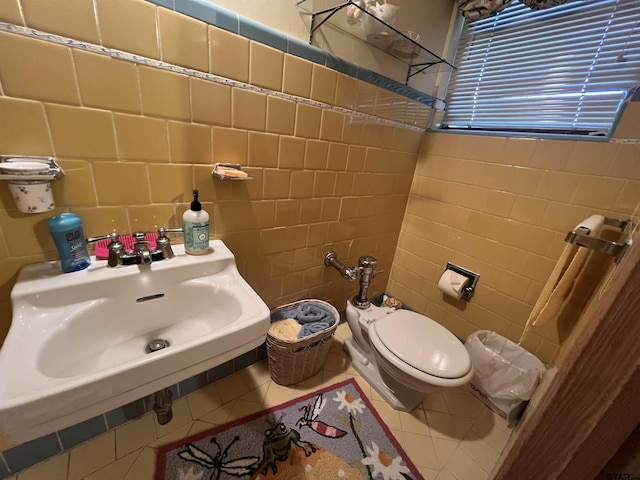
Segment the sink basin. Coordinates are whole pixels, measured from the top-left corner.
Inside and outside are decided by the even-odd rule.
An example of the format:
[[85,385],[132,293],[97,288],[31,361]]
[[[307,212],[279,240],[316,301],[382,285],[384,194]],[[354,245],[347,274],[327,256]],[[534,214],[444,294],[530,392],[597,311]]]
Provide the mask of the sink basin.
[[[269,309],[239,274],[233,255],[223,242],[216,240],[210,242],[214,253],[200,256],[186,255],[182,245],[174,246],[175,258],[156,262],[148,266],[127,266],[108,268],[105,261],[93,259],[89,269],[63,274],[57,261],[25,266],[21,271],[11,294],[13,317],[11,328],[0,353],[0,432],[13,443],[18,444],[67,427],[150,394],[214,367],[255,348],[263,343],[269,326]],[[168,342],[167,348],[150,353],[146,346],[156,338]]]

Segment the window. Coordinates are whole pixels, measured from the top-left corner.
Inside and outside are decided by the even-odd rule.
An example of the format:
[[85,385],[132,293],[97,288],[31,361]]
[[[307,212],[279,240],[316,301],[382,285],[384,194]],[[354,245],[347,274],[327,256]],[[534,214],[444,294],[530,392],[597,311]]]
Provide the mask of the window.
[[457,70],[452,73],[446,100],[447,107],[441,128],[607,135],[614,122],[622,101],[630,89],[640,83],[640,0],[595,0],[571,2],[544,10],[534,11],[517,1],[493,17],[475,21],[466,21],[458,45],[455,62]]

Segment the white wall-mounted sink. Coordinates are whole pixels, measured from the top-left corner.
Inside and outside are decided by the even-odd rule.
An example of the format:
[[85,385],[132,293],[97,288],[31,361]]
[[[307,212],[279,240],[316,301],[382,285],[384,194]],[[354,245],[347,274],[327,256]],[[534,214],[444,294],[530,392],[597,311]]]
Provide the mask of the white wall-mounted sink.
[[[182,245],[174,246],[175,258],[156,262],[148,266],[127,266],[108,268],[105,261],[93,259],[89,269],[63,274],[57,261],[24,266],[11,293],[13,312],[12,326],[0,352],[0,433],[16,444],[59,430],[140,398],[221,364],[262,344],[269,327],[269,309],[239,274],[233,255],[223,242],[215,240],[210,242],[214,253],[201,256],[186,255]],[[169,347],[147,354],[147,345],[154,339],[167,340]]]

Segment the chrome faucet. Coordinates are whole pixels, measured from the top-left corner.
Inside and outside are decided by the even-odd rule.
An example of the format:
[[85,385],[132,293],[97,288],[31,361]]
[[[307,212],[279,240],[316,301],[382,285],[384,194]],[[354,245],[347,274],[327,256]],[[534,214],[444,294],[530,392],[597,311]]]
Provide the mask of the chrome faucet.
[[156,247],[153,251],[149,247],[149,243],[146,239],[146,233],[138,231],[132,234],[135,240],[130,251],[126,251],[124,244],[120,240],[120,235],[116,232],[101,236],[86,239],[87,243],[92,243],[103,240],[110,240],[107,248],[109,253],[108,254],[107,266],[111,268],[121,265],[130,265],[134,264],[149,265],[154,261],[173,258],[175,255],[171,247],[170,240],[165,233],[178,233],[184,230],[181,228],[170,229],[162,227],[158,229],[158,237],[156,241]]
[[132,245],[133,249],[132,251],[136,256],[138,260],[137,264],[138,263],[146,265],[150,265],[153,261],[149,247],[149,242],[145,238],[145,233],[139,231],[132,234],[136,241]]
[[338,260],[335,252],[329,252],[325,257],[324,262],[325,266],[332,266],[337,269],[344,278],[350,281],[354,281],[359,274],[361,276],[359,289],[359,293],[352,300],[355,307],[361,309],[366,309],[371,305],[370,301],[367,297],[367,294],[371,279],[381,272],[376,271],[377,261],[374,257],[368,256],[363,256],[359,257],[357,266],[351,267],[347,267]]

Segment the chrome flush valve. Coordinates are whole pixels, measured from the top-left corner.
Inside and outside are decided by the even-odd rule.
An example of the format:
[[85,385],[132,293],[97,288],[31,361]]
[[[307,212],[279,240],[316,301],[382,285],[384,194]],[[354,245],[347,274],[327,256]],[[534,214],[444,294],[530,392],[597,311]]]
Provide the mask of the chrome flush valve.
[[376,271],[377,261],[373,256],[361,256],[358,261],[358,265],[353,267],[347,267],[338,260],[335,252],[329,252],[325,257],[325,266],[332,266],[338,270],[345,279],[352,281],[359,275],[361,276],[360,281],[360,287],[358,295],[352,298],[352,302],[357,308],[364,309],[368,308],[370,304],[367,294],[371,279],[381,272]]

